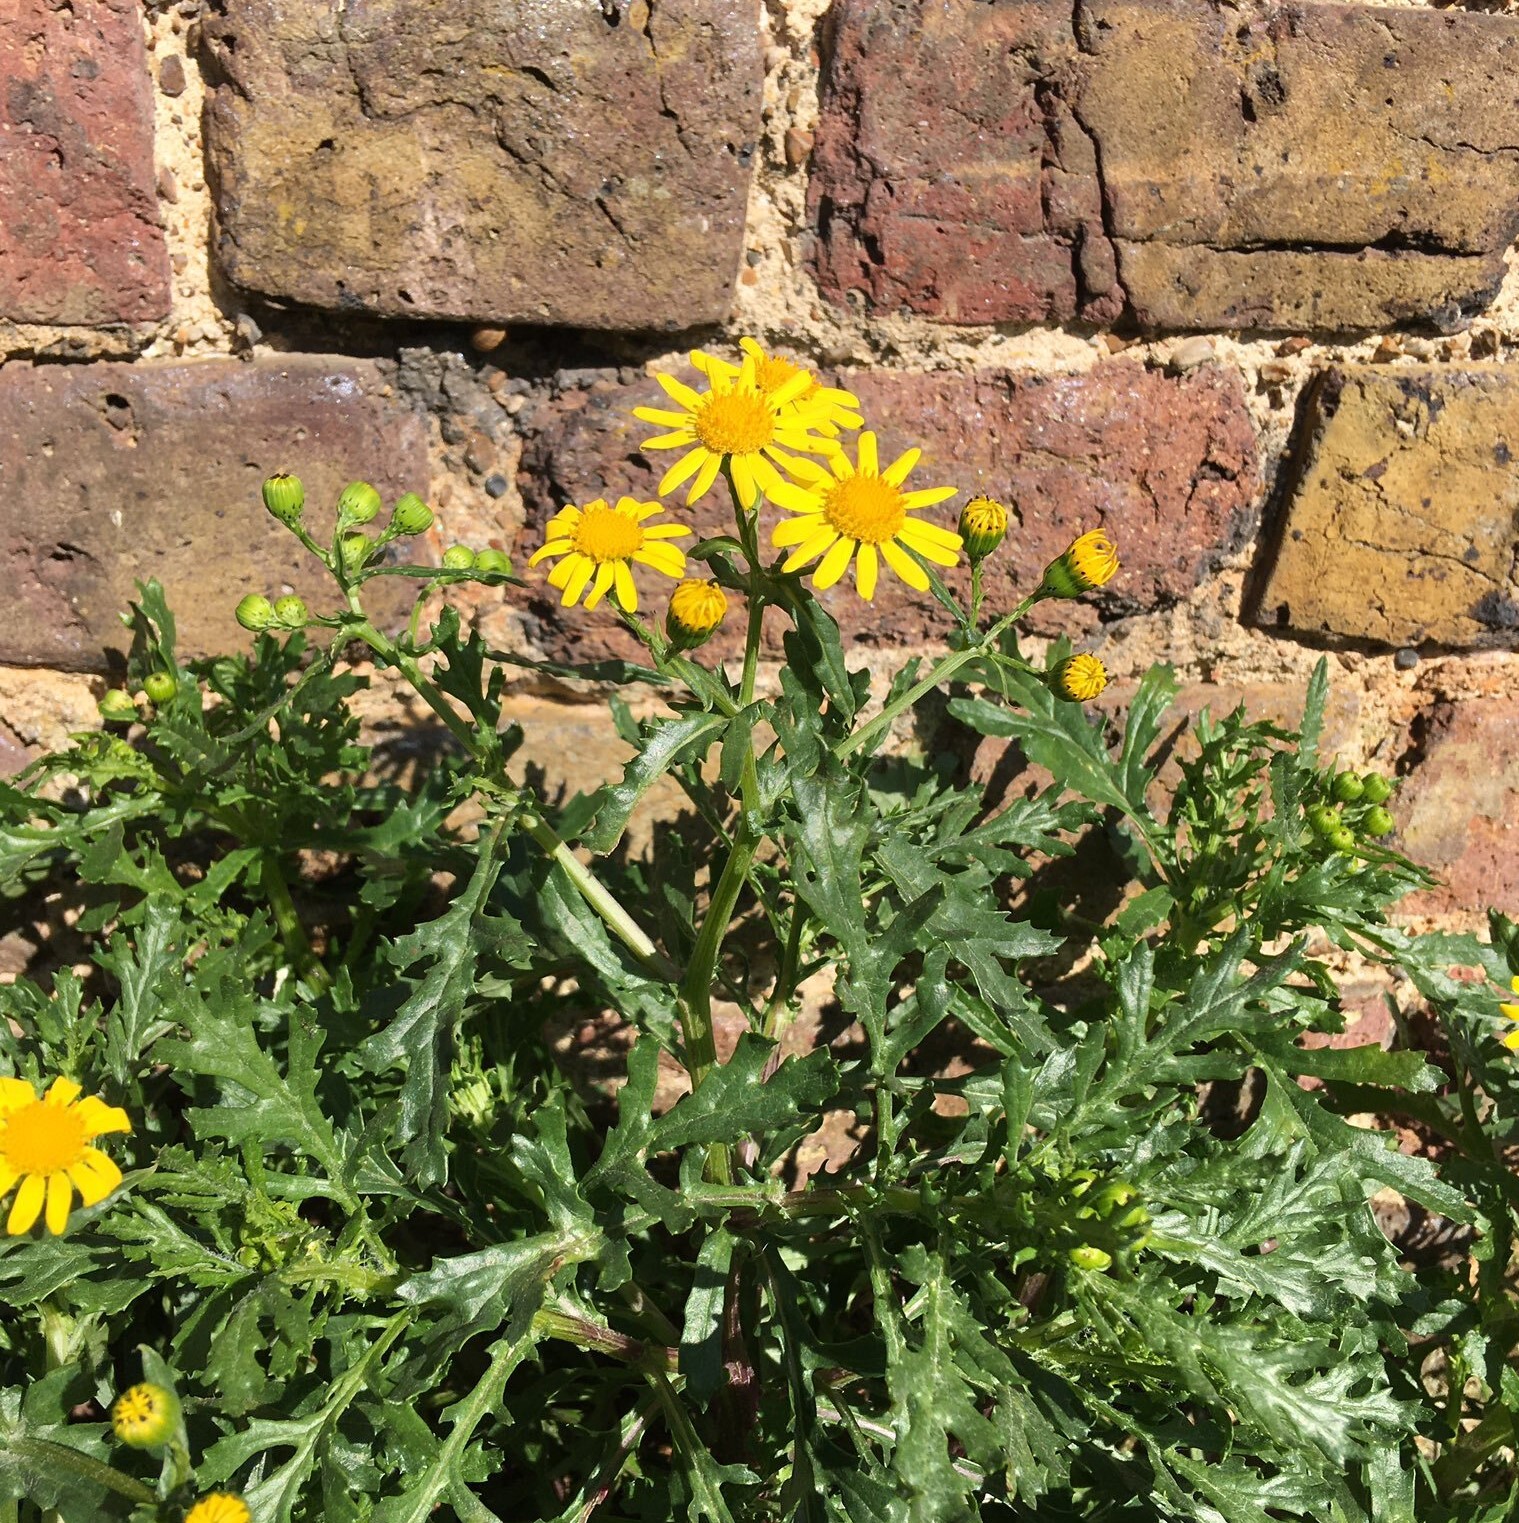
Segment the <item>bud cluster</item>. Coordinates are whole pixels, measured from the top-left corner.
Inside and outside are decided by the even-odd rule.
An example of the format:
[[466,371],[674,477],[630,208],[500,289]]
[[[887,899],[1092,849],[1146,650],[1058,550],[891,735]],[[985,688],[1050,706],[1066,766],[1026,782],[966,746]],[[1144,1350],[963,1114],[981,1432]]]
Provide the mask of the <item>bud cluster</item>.
[[1361,838],[1376,838],[1390,834],[1395,828],[1394,817],[1383,805],[1392,797],[1393,785],[1381,773],[1344,771],[1324,778],[1322,797],[1305,810],[1312,837],[1335,851],[1346,853],[1354,851]]

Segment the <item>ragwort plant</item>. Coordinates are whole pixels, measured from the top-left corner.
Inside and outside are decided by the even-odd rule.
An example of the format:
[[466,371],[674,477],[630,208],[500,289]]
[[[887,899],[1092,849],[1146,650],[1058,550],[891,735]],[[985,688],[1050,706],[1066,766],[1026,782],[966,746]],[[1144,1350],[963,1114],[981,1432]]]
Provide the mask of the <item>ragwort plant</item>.
[[[1156,785],[1176,683],[1162,667],[1139,683],[1115,748],[1082,706],[1107,680],[1095,655],[1024,652],[1018,624],[1037,601],[1101,594],[1119,559],[1102,530],[1083,532],[1014,608],[985,608],[980,570],[1010,528],[1000,503],[974,498],[952,530],[930,513],[953,489],[909,486],[918,450],[883,467],[855,399],[746,340],[740,362],[696,354],[702,391],[667,376],[646,449],[678,452],[659,489],[732,494],[732,532],[696,542],[674,507],[615,495],[562,509],[535,556],[556,590],[627,626],[645,658],[595,665],[634,753],[621,779],[551,810],[508,766],[521,737],[501,708],[507,671],[536,663],[488,648],[439,594],[469,581],[520,586],[504,556],[455,545],[432,567],[395,557],[434,517],[408,494],[376,533],[380,494],[354,483],[321,536],[295,476],[267,481],[265,506],[333,575],[332,611],[250,593],[237,616],[257,636],[249,654],[184,660],[161,588],[148,583],[132,613],[131,687],[101,704],[108,724],[0,789],[0,876],[15,925],[46,920],[51,978],[0,987],[0,1197],[11,1197],[0,1261],[0,1518],[196,1523],[693,1520],[1497,1520],[1511,1503],[1514,1315],[1505,1293],[1514,1191],[1501,1150],[1519,1108],[1493,980],[1519,973],[1508,922],[1491,945],[1398,932],[1384,911],[1426,876],[1378,841],[1393,827],[1391,785],[1321,759],[1322,665],[1299,731],[1204,714],[1168,807]],[[1302,1034],[1343,1028],[1323,951],[1332,945],[1406,972],[1444,1025],[1452,1060],[1438,1071],[1416,1050],[1305,1050]],[[943,605],[948,646],[875,692],[816,596],[848,573],[865,599],[885,574]],[[958,725],[1015,743],[1055,781],[997,809],[942,755],[884,750],[895,723],[937,693]],[[449,739],[408,777],[359,741],[354,646],[413,685]],[[1384,1186],[1480,1233],[1477,1272],[1406,1270],[1367,1206]],[[630,1033],[615,1104],[556,1062],[551,1033],[607,1011]],[[1097,923],[1039,884],[1084,833],[1108,839],[1120,908]],[[691,813],[641,857],[618,844],[661,778],[685,790]],[[1410,1114],[1449,1146],[1445,1176],[1346,1113]],[[798,1178],[798,1146],[829,1122],[855,1142],[835,1172]],[[365,613],[374,581],[413,579],[416,608],[398,635]],[[742,602],[747,632],[736,668],[702,661],[704,644]],[[662,623],[644,621],[631,564],[675,582]],[[1257,1103],[1231,1126],[1210,1122],[1202,1099],[1246,1084]],[[758,682],[765,610],[787,621],[777,682]],[[737,1045],[719,1055],[713,1001],[736,1011]],[[938,575],[964,557],[974,569],[966,603]],[[659,717],[634,721],[620,690],[656,695]],[[660,1069],[689,1078],[671,1104]]]

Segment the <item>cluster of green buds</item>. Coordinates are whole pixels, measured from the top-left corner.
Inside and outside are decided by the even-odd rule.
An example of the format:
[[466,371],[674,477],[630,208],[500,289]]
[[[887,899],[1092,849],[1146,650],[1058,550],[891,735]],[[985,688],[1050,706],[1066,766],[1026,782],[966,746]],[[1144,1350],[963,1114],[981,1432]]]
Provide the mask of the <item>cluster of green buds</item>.
[[1393,816],[1384,806],[1393,793],[1393,785],[1381,773],[1344,771],[1325,779],[1325,798],[1307,808],[1307,819],[1314,837],[1321,840],[1334,850],[1347,853],[1354,850],[1360,837],[1380,837],[1391,833],[1395,827]]
[[311,622],[309,610],[303,599],[296,595],[288,595],[272,600],[261,594],[249,594],[239,601],[235,611],[237,622],[252,633],[268,630],[299,630]]
[[1149,1239],[1150,1216],[1140,1197],[1138,1188],[1124,1179],[1103,1179],[1092,1170],[1080,1170],[1070,1177],[1070,1193],[1080,1204],[1076,1207],[1071,1224],[1077,1234],[1088,1239],[1067,1250],[1066,1257],[1076,1269],[1101,1273],[1111,1267],[1116,1257],[1127,1257],[1142,1250]]
[[502,550],[491,548],[476,550],[461,543],[448,547],[442,557],[442,564],[445,570],[466,573],[488,581],[511,576],[512,564],[509,556]]
[[[108,723],[131,723],[145,716],[144,712],[130,694],[119,689],[111,689],[100,699],[97,706],[102,720]],[[142,681],[141,695],[155,708],[163,708],[175,698],[180,688],[179,677],[167,668],[151,671]]]

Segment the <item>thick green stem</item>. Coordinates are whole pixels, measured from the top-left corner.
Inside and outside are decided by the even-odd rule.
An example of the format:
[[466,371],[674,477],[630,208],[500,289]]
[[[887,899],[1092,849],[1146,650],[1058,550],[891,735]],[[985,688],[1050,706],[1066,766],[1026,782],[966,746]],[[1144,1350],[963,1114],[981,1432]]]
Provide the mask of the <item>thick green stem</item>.
[[277,852],[267,848],[260,858],[260,880],[287,954],[297,973],[320,991],[330,988],[331,980],[325,967],[313,950],[291,895]]
[[674,1371],[678,1368],[679,1352],[677,1348],[647,1343],[598,1325],[584,1318],[555,1310],[541,1309],[533,1316],[533,1331],[540,1336],[567,1342],[584,1349],[605,1354],[646,1371]]

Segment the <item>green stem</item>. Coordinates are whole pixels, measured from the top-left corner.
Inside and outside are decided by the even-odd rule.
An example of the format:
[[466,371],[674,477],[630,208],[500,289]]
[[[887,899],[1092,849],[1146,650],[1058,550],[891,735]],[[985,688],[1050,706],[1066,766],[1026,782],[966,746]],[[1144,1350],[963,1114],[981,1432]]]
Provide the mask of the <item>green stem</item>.
[[985,655],[994,648],[997,638],[1028,611],[1038,599],[1037,593],[1026,598],[988,630],[975,644],[950,654],[935,664],[928,675],[884,707],[875,718],[836,744],[833,751],[840,760],[873,741],[888,729],[898,715],[911,708],[922,698],[940,686],[962,668]]
[[584,1318],[555,1310],[541,1309],[533,1317],[533,1331],[541,1337],[565,1341],[587,1350],[602,1353],[648,1372],[678,1370],[679,1352],[677,1348],[647,1343],[599,1325]]
[[331,987],[331,979],[325,967],[313,951],[292,897],[276,851],[266,848],[260,858],[260,879],[287,954],[298,975],[305,978],[321,992]]

